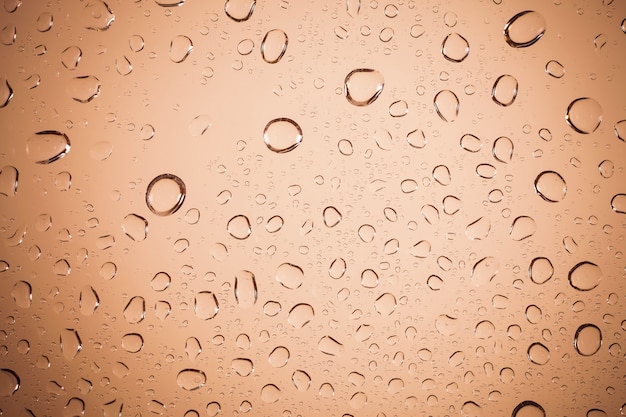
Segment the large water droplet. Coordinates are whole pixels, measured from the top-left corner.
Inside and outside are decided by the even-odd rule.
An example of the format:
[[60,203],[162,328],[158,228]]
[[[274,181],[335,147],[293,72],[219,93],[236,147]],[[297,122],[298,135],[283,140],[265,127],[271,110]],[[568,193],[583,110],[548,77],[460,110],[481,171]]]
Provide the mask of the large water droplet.
[[546,30],[546,20],[540,13],[528,10],[517,14],[507,21],[504,27],[504,36],[507,43],[511,46],[517,48],[527,47],[532,45],[538,41],[544,34]]
[[281,396],[281,391],[276,385],[272,384],[268,384],[263,386],[260,393],[261,396],[261,400],[267,403],[275,403],[280,400]]
[[101,87],[101,83],[99,79],[92,75],[75,77],[68,81],[66,85],[66,92],[69,97],[78,102],[82,103],[86,103],[90,102],[100,94]]
[[130,214],[125,216],[122,223],[122,231],[130,238],[134,241],[143,241],[147,237],[148,227],[148,223],[146,219],[136,214]]
[[161,174],[153,179],[147,187],[146,196],[146,203],[149,209],[155,214],[159,216],[166,216],[175,213],[182,205],[186,196],[186,187],[183,181],[177,176],[170,174]]
[[536,231],[537,226],[535,220],[528,216],[518,216],[513,222],[510,228],[510,235],[513,240],[520,241],[528,238],[532,236]]
[[448,34],[442,43],[441,52],[446,59],[453,62],[461,62],[466,59],[470,51],[470,47],[468,41],[464,37],[457,33]]
[[52,28],[53,24],[53,15],[49,12],[42,12],[38,17],[36,21],[36,29],[40,32],[46,32],[50,30]]
[[323,211],[323,216],[324,224],[328,227],[334,227],[340,223],[342,219],[341,213],[333,206],[328,206]]
[[374,102],[380,95],[384,87],[384,78],[378,70],[362,68],[351,71],[346,77],[344,81],[344,93],[348,101],[355,106],[365,106]]
[[0,397],[5,397],[13,395],[20,387],[20,379],[17,373],[10,369],[2,368],[4,369],[0,369]]
[[197,317],[204,320],[208,320],[214,318],[218,314],[219,310],[219,304],[217,298],[213,292],[209,291],[202,291],[197,293],[194,300],[194,312]]
[[558,202],[563,200],[567,191],[567,186],[565,181],[561,175],[553,171],[544,171],[537,176],[534,182],[534,186],[536,193],[546,201],[551,202]]
[[302,284],[304,280],[304,274],[303,270],[299,266],[289,263],[282,263],[277,269],[275,275],[276,280],[282,284],[286,288],[291,289],[295,289],[299,288]]
[[133,296],[129,301],[123,311],[123,316],[128,323],[132,324],[136,324],[142,321],[145,317],[146,312],[145,309],[145,299],[140,296]]
[[626,214],[626,194],[617,194],[612,197],[611,202],[611,207],[614,212],[622,214]]
[[26,152],[30,160],[40,164],[49,164],[63,157],[69,153],[70,149],[70,142],[68,137],[66,134],[56,131],[48,130],[46,131],[40,131],[29,137],[26,143]]
[[94,314],[100,304],[100,298],[95,290],[92,286],[86,285],[81,291],[79,297],[79,306],[81,314],[85,316],[90,316]]
[[289,311],[288,318],[289,323],[296,328],[302,328],[313,319],[315,314],[312,306],[305,303],[301,303],[296,305]]
[[169,51],[169,57],[173,62],[178,63],[185,61],[185,60],[193,50],[193,44],[192,40],[188,37],[184,35],[178,35],[173,38],[170,42]]
[[13,97],[13,90],[7,79],[3,77],[0,77],[0,108],[6,107],[10,101]]
[[393,313],[394,310],[396,309],[397,303],[396,299],[394,295],[390,293],[384,293],[378,297],[374,303],[375,310],[382,316],[387,316]]
[[603,115],[603,111],[599,103],[594,98],[584,97],[575,100],[570,103],[567,109],[565,117],[568,124],[577,132],[584,134],[589,134],[595,132],[601,123]]
[[245,270],[238,271],[235,276],[234,291],[235,298],[239,306],[243,308],[247,308],[252,306],[256,303],[258,296],[258,291],[255,276],[252,272]]
[[202,388],[206,384],[207,380],[206,374],[202,371],[197,369],[184,369],[178,373],[176,380],[179,387],[187,391],[193,391]]
[[277,118],[268,122],[264,129],[263,134],[265,145],[272,151],[278,153],[285,153],[291,151],[301,144],[303,137],[303,133],[301,127],[294,121],[288,118]]
[[455,93],[449,90],[440,90],[435,96],[433,101],[435,109],[437,113],[442,120],[446,122],[452,122],[456,120],[459,114],[460,104],[459,100]]
[[518,82],[516,78],[511,75],[506,74],[498,77],[494,83],[491,94],[493,101],[500,106],[509,106],[514,103],[518,92]]
[[545,365],[550,359],[550,351],[546,346],[539,342],[535,342],[530,345],[527,351],[527,355],[529,360],[533,363],[539,365]]
[[16,195],[18,187],[19,171],[13,166],[4,166],[0,171],[0,195],[8,197],[12,197]]
[[137,353],[141,351],[144,345],[144,340],[142,336],[138,333],[130,333],[123,335],[121,341],[121,345],[123,349],[130,353]]
[[491,229],[491,222],[487,216],[483,216],[468,225],[465,230],[465,233],[468,238],[472,240],[483,240],[487,238]]
[[555,60],[551,60],[546,63],[545,69],[546,73],[555,78],[562,78],[565,74],[565,69],[563,65],[559,62]]
[[254,10],[256,4],[256,0],[226,0],[224,8],[226,15],[235,21],[240,22],[248,20],[251,16]]
[[272,64],[278,63],[282,58],[287,50],[288,42],[288,37],[286,33],[279,29],[274,29],[267,32],[262,40],[260,48],[262,57],[265,62]]
[[479,286],[487,284],[493,280],[498,272],[500,267],[499,263],[496,258],[492,257],[485,257],[480,260],[473,265],[471,276],[471,280],[473,284]]
[[244,215],[238,215],[233,217],[228,221],[227,226],[227,230],[230,235],[235,238],[241,240],[247,239],[252,233],[250,222],[248,218]]
[[318,344],[318,348],[321,352],[331,356],[337,356],[342,352],[344,348],[343,344],[342,344],[332,337],[330,336],[324,336],[319,340]]
[[82,50],[77,46],[68,46],[61,54],[61,62],[64,67],[69,70],[75,70],[80,62],[82,55]]
[[269,355],[268,359],[268,363],[272,366],[276,368],[280,368],[285,366],[288,362],[290,358],[290,353],[288,349],[283,346],[279,346],[272,350],[272,351]]
[[602,277],[602,271],[598,265],[588,261],[584,261],[577,264],[569,271],[568,278],[570,285],[574,288],[580,291],[589,291],[597,287]]
[[85,28],[98,31],[105,31],[110,28],[115,19],[115,16],[107,4],[101,0],[91,0],[86,3],[82,13],[82,19]]
[[231,361],[231,369],[236,372],[239,376],[246,377],[250,375],[254,371],[254,367],[253,363],[250,359],[244,358],[236,358]]
[[574,341],[574,347],[579,354],[583,356],[591,356],[598,352],[602,344],[602,332],[595,324],[582,324],[576,331]]
[[82,349],[82,342],[77,331],[73,329],[66,328],[61,331],[60,336],[60,348],[63,355],[67,360],[73,360]]
[[9,46],[14,44],[16,40],[17,36],[17,29],[15,24],[9,24],[4,26],[0,33],[0,43],[6,46]]
[[529,266],[529,276],[532,281],[537,284],[542,284],[548,281],[553,276],[554,272],[554,268],[551,262],[548,258],[542,257],[535,257],[531,262]]
[[441,314],[436,318],[435,323],[435,328],[441,335],[445,336],[449,336],[455,333],[458,329],[459,325],[457,321],[458,319],[450,316],[446,314]]

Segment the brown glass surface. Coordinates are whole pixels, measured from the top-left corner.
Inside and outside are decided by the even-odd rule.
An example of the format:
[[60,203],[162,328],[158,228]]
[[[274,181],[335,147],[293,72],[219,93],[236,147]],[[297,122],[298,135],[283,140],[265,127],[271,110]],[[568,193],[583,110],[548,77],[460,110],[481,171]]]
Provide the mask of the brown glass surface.
[[316,1],[193,0],[37,1],[3,0],[0,9],[0,405],[2,416],[359,416],[626,416],[626,100],[626,4],[623,0],[565,1]]

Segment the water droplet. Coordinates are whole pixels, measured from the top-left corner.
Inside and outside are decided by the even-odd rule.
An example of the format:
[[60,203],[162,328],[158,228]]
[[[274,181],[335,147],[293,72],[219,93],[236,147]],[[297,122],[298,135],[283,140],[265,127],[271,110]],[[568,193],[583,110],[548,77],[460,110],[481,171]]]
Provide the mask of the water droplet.
[[482,409],[479,405],[472,401],[466,401],[461,407],[461,413],[462,417],[482,417],[483,415]]
[[142,241],[146,239],[148,230],[148,223],[146,219],[136,214],[129,214],[124,217],[122,224],[122,231],[130,238],[134,241]]
[[0,41],[4,46],[9,46],[14,44],[17,36],[17,27],[13,24],[9,24],[4,26],[0,33]]
[[53,15],[49,12],[42,12],[38,17],[36,21],[36,29],[40,32],[46,32],[50,30],[52,28],[53,24]]
[[511,162],[513,155],[514,145],[511,139],[505,136],[497,138],[493,145],[492,152],[494,158],[500,162],[507,163]]
[[516,78],[510,75],[506,74],[498,77],[494,83],[491,94],[493,101],[497,104],[501,106],[509,106],[514,103],[517,96],[518,90],[518,82]]
[[301,127],[294,121],[288,118],[278,118],[270,121],[265,127],[263,133],[264,141],[267,147],[272,151],[278,153],[285,153],[293,150],[301,144],[303,137],[303,133]]
[[475,328],[475,336],[480,339],[488,339],[493,337],[495,333],[495,327],[493,323],[489,320],[485,320],[478,323]]
[[12,13],[16,11],[22,4],[22,0],[5,0],[4,3],[4,8],[8,13]]
[[266,33],[261,43],[261,54],[264,61],[271,64],[276,64],[283,58],[288,46],[288,37],[286,33],[279,29],[273,29]]
[[626,120],[619,120],[614,126],[614,132],[618,139],[624,142],[626,142]]
[[584,261],[575,265],[568,273],[568,279],[571,286],[580,291],[589,291],[597,287],[602,277],[602,271],[598,265],[588,261]]
[[391,41],[393,38],[395,34],[393,28],[389,27],[385,27],[380,31],[379,36],[379,40],[385,43]]
[[545,365],[550,359],[550,351],[546,346],[539,342],[535,342],[530,345],[527,351],[527,355],[529,360],[533,363],[539,365]]
[[454,122],[457,118],[459,114],[460,104],[459,100],[455,93],[449,90],[440,90],[435,96],[433,101],[435,109],[437,113],[442,120],[446,122]]
[[499,263],[496,258],[492,257],[485,257],[475,263],[473,267],[472,266],[471,279],[472,283],[477,286],[486,285],[494,279],[498,272],[500,267]]
[[116,70],[120,75],[124,76],[128,75],[132,72],[133,68],[132,64],[129,59],[125,56],[122,56],[115,59],[115,66]]
[[185,2],[185,0],[155,0],[155,3],[160,6],[163,7],[169,8],[174,7],[178,7],[182,6]]
[[334,206],[328,206],[323,211],[323,216],[324,224],[328,227],[334,227],[339,224],[342,219],[342,215]]
[[176,380],[179,387],[187,391],[193,391],[202,388],[206,384],[207,380],[206,374],[202,371],[197,369],[184,369],[178,373]]
[[168,52],[170,60],[176,63],[182,63],[189,56],[193,49],[193,44],[192,40],[188,37],[184,35],[178,35],[173,38],[170,42],[169,48],[169,52]]
[[144,345],[144,339],[140,334],[136,333],[129,333],[122,336],[121,345],[123,349],[130,353],[137,353],[141,351]]
[[385,316],[391,315],[396,308],[397,307],[397,303],[396,299],[394,295],[390,293],[384,293],[378,297],[374,303],[374,306],[376,310],[380,315]]
[[7,79],[3,77],[0,77],[0,108],[5,108],[13,97],[13,90]]
[[256,4],[256,0],[227,0],[225,4],[224,8],[226,15],[235,21],[240,22],[248,20],[252,15]]
[[449,336],[455,333],[458,329],[458,325],[457,318],[452,317],[446,314],[442,314],[437,317],[435,321],[435,328],[441,335],[445,336]]
[[476,220],[468,225],[465,230],[465,233],[468,238],[472,240],[483,240],[487,238],[491,229],[491,222],[488,217],[481,217]]
[[349,401],[349,404],[351,408],[356,409],[360,409],[364,408],[367,404],[367,394],[363,392],[356,392],[356,393],[352,395]]
[[40,131],[29,137],[26,143],[26,152],[30,160],[39,164],[49,164],[63,157],[69,153],[70,149],[70,142],[67,135],[57,131],[48,130],[44,131]]
[[402,100],[398,100],[389,105],[389,112],[390,116],[395,117],[402,117],[407,115],[408,113],[408,104],[406,101]]
[[510,235],[512,239],[516,241],[520,241],[528,238],[532,236],[536,231],[537,226],[535,220],[528,216],[520,216],[515,218],[510,228]]
[[231,369],[240,376],[246,377],[253,373],[254,369],[253,363],[250,359],[244,358],[236,358],[231,361]]
[[290,358],[290,353],[288,349],[282,346],[278,346],[272,350],[268,357],[268,363],[272,366],[276,368],[280,368],[285,366],[288,362]]
[[458,197],[451,195],[444,197],[443,202],[443,210],[445,214],[449,215],[453,215],[457,213],[461,210],[462,206],[461,201]]
[[58,276],[68,276],[71,272],[71,267],[68,261],[64,259],[59,259],[61,260],[56,261],[54,265],[53,266],[53,273]]
[[286,288],[291,289],[295,289],[299,288],[302,284],[304,280],[304,273],[302,269],[298,266],[294,264],[288,263],[282,263],[277,269],[275,275],[276,280],[282,284]]
[[13,370],[4,368],[0,370],[0,397],[7,397],[12,395],[19,390],[21,381],[18,375]]
[[517,48],[521,48],[530,46],[537,42],[544,34],[546,30],[546,20],[541,14],[535,11],[526,10],[517,14],[507,21],[504,27],[504,36],[507,43],[512,47]]
[[567,186],[565,181],[561,175],[553,171],[544,171],[537,176],[534,182],[534,186],[536,193],[546,201],[551,202],[558,202],[563,200],[567,191]]
[[552,60],[548,61],[545,67],[545,72],[551,76],[555,78],[562,78],[565,74],[565,69],[563,65],[559,62],[555,60]]
[[579,354],[583,356],[591,356],[598,352],[602,344],[602,332],[598,327],[592,324],[584,324],[579,326],[575,334],[574,343],[574,347]]
[[12,197],[16,195],[18,187],[19,171],[13,166],[4,166],[0,171],[0,195],[8,197]]
[[608,417],[607,413],[602,410],[598,409],[592,409],[587,412],[586,417]]
[[194,312],[197,317],[204,320],[208,320],[214,318],[218,314],[219,310],[219,306],[217,298],[213,292],[209,291],[202,291],[197,293],[194,299]]
[[525,313],[527,319],[529,323],[533,324],[537,324],[541,319],[543,314],[541,309],[537,306],[535,305],[531,305],[526,308]]
[[419,24],[414,24],[410,29],[410,36],[414,38],[418,38],[421,36],[425,33],[425,29],[423,26]]
[[230,235],[235,238],[241,240],[245,240],[250,236],[252,232],[250,223],[248,218],[244,215],[238,215],[233,217],[228,221],[227,226],[227,230]]
[[626,194],[617,194],[612,197],[611,202],[611,207],[614,212],[622,214],[626,214]]
[[261,397],[261,400],[267,403],[275,403],[279,401],[281,397],[281,391],[276,385],[272,384],[268,384],[263,386],[260,393]]
[[336,258],[331,264],[328,270],[329,276],[334,279],[339,279],[343,277],[346,271],[347,266],[346,261],[342,258]]
[[145,309],[145,299],[140,296],[133,296],[129,301],[123,311],[123,316],[128,323],[132,324],[136,324],[142,321],[145,317],[146,312]]
[[101,83],[99,79],[91,74],[86,76],[81,76],[75,77],[68,81],[66,85],[66,92],[69,97],[78,102],[83,103],[91,102],[95,98],[99,96],[101,88]]
[[332,356],[337,356],[342,352],[344,348],[343,344],[342,344],[335,339],[329,336],[324,336],[319,340],[318,345],[318,349],[323,353]]
[[588,134],[595,132],[601,123],[603,115],[603,111],[599,103],[593,98],[584,97],[574,100],[569,105],[565,117],[567,122],[577,133]]
[[414,148],[420,149],[425,147],[427,142],[425,133],[421,129],[417,129],[412,131],[407,134],[406,140],[409,145]]
[[365,106],[374,102],[379,96],[383,90],[384,86],[384,78],[378,70],[362,68],[351,71],[346,77],[344,83],[344,93],[348,101],[355,106]]
[[537,403],[533,401],[523,401],[515,407],[512,413],[512,417],[546,417],[546,413],[543,407]]
[[170,174],[161,174],[153,179],[147,187],[146,196],[146,203],[151,212],[159,216],[166,216],[175,213],[182,205],[186,196],[186,187],[183,181],[177,176]]
[[82,13],[82,18],[84,23],[84,27],[90,30],[105,31],[110,28],[115,19],[115,15],[104,1],[100,0],[91,0],[86,3]]
[[77,331],[73,329],[66,328],[61,331],[60,336],[60,348],[63,356],[68,360],[73,360],[82,349],[82,342]]
[[442,43],[441,52],[446,59],[453,62],[461,62],[466,59],[470,51],[470,47],[468,41],[464,37],[457,33],[448,34]]
[[258,296],[258,291],[255,276],[252,272],[245,270],[238,271],[235,276],[234,291],[235,298],[239,306],[243,308],[247,308],[252,306],[256,303]]
[[535,257],[531,262],[529,268],[529,276],[532,281],[537,284],[543,284],[553,277],[554,272],[554,268],[551,262],[548,258],[542,257]]
[[131,35],[129,38],[129,48],[134,52],[138,52],[144,49],[145,45],[145,43],[143,37],[139,35]]
[[374,227],[368,224],[363,224],[365,225],[360,226],[358,230],[358,234],[360,238],[363,242],[368,243],[372,242],[376,234],[376,231]]
[[81,314],[85,316],[90,316],[94,314],[100,304],[100,299],[97,293],[93,287],[88,285],[82,288],[79,297],[79,306]]

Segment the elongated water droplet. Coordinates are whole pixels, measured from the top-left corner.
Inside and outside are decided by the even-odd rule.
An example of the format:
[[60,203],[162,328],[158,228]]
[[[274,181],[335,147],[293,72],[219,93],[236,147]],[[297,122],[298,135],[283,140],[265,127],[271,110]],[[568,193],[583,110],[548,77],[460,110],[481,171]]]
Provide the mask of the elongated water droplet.
[[294,121],[288,118],[279,118],[271,120],[265,127],[263,134],[265,145],[272,151],[278,153],[284,153],[292,151],[301,144],[303,137],[303,133],[301,127]]
[[501,106],[509,106],[514,103],[518,92],[518,82],[516,78],[510,75],[506,74],[498,77],[494,83],[491,94],[493,102]]
[[193,361],[197,358],[202,351],[201,345],[199,341],[196,337],[188,337],[185,343],[185,352],[188,358]]
[[454,122],[457,118],[459,114],[460,104],[459,100],[455,93],[449,90],[440,90],[435,96],[433,102],[436,111],[439,116],[443,121],[448,122]]
[[182,205],[186,196],[186,187],[183,181],[177,176],[170,174],[161,174],[153,179],[147,187],[146,196],[146,203],[149,209],[155,214],[159,216],[166,216],[175,213]]
[[380,95],[384,87],[384,79],[382,75],[378,70],[363,68],[351,71],[346,77],[344,81],[344,93],[348,101],[355,106],[365,106],[374,102]]
[[311,382],[311,378],[308,373],[302,370],[295,370],[292,375],[292,381],[294,385],[297,390],[303,392],[307,390],[310,386]]
[[26,152],[30,160],[39,164],[49,164],[63,157],[69,153],[70,149],[70,142],[68,136],[64,133],[52,130],[48,130],[46,131],[40,131],[29,137],[26,143]]
[[602,343],[602,332],[596,325],[587,323],[589,324],[584,324],[578,327],[575,334],[574,341],[574,346],[577,352],[583,356],[592,356],[600,350]]
[[8,197],[12,197],[16,195],[18,187],[19,171],[13,166],[4,166],[0,171],[0,195]]
[[535,221],[532,217],[526,216],[518,216],[513,222],[510,228],[510,235],[513,240],[520,241],[528,238],[532,236],[536,231],[537,226]]
[[90,102],[100,94],[101,86],[100,80],[96,77],[92,75],[85,76],[73,77],[66,85],[66,92],[70,98],[81,103],[86,103]]
[[79,306],[81,314],[85,316],[90,316],[94,314],[98,308],[100,304],[100,299],[97,293],[93,287],[88,285],[83,288],[80,293],[79,298]]
[[273,29],[266,33],[261,43],[261,54],[264,61],[271,64],[275,64],[280,61],[286,52],[288,45],[288,37],[286,33],[279,29]]
[[572,287],[580,291],[589,291],[597,287],[602,278],[602,271],[598,265],[588,261],[584,261],[575,265],[569,272],[568,277],[569,282]]
[[116,70],[120,75],[124,76],[128,75],[132,72],[133,68],[133,67],[129,59],[125,56],[122,56],[115,59],[115,66]]
[[16,40],[17,36],[17,27],[13,24],[9,24],[4,26],[0,33],[0,43],[6,46],[9,46],[14,44]]
[[258,296],[258,291],[255,276],[252,272],[245,270],[238,271],[235,276],[234,291],[235,298],[239,306],[243,308],[247,308],[252,306],[256,303]]
[[567,186],[565,181],[561,175],[553,171],[544,171],[537,176],[534,182],[534,186],[536,193],[546,201],[551,202],[558,202],[563,200],[567,191]]
[[555,60],[551,60],[546,63],[545,69],[546,73],[555,78],[562,78],[565,74],[565,69],[563,65],[559,62]]
[[49,12],[42,12],[38,17],[36,21],[36,27],[39,32],[46,32],[50,30],[52,28],[53,24],[53,15]]
[[60,344],[59,344],[62,354],[67,360],[71,360],[75,358],[82,349],[82,342],[77,331],[73,329],[66,328],[61,331],[60,338]]
[[504,28],[504,36],[507,43],[512,47],[517,48],[521,48],[530,46],[537,42],[544,34],[546,30],[546,20],[540,13],[528,10],[517,14],[507,21]]
[[7,79],[3,77],[0,77],[0,108],[5,108],[13,97],[13,90]]
[[594,98],[584,97],[575,100],[570,103],[567,109],[565,117],[567,122],[577,133],[588,134],[595,132],[601,123],[603,116],[603,111],[601,106]]
[[207,380],[206,374],[202,371],[197,369],[184,369],[177,374],[176,382],[179,387],[187,391],[192,391],[197,390],[201,388],[206,384]]
[[457,33],[448,34],[442,43],[441,52],[446,59],[453,62],[461,62],[466,59],[469,54],[470,50],[470,46],[468,42],[464,37]]

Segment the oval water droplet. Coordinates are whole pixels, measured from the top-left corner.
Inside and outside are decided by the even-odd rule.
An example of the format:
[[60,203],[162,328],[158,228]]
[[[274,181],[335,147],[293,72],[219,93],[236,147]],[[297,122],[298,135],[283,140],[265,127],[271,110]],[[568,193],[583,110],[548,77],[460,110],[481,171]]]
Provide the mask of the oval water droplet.
[[61,54],[61,62],[64,67],[69,70],[75,70],[77,67],[82,57],[82,50],[77,46],[68,46]]
[[145,299],[140,296],[133,296],[129,301],[123,311],[123,316],[126,321],[131,324],[136,324],[141,322],[145,317],[146,312],[145,309]]
[[529,276],[532,281],[537,284],[543,284],[553,277],[554,272],[554,268],[551,262],[548,258],[542,257],[535,257],[531,262],[529,266]]
[[394,295],[390,293],[384,293],[378,297],[374,303],[375,310],[382,316],[386,316],[391,315],[397,306],[397,301]]
[[346,77],[344,81],[344,93],[348,101],[355,106],[365,106],[374,102],[382,92],[384,87],[384,79],[382,75],[379,71],[372,69],[362,68],[351,71]]
[[263,386],[260,393],[261,400],[266,403],[275,403],[279,401],[281,397],[281,391],[276,385],[272,384],[268,384]]
[[193,391],[202,388],[206,384],[207,380],[206,374],[202,371],[197,369],[184,369],[177,374],[176,380],[179,387],[187,391]]
[[0,371],[0,397],[7,397],[12,395],[19,390],[21,381],[17,373],[10,369],[2,368]]
[[235,238],[241,240],[245,240],[250,236],[252,232],[250,222],[248,218],[244,215],[238,215],[233,217],[228,221],[227,226],[227,230],[230,235]]
[[453,62],[461,62],[466,59],[469,54],[470,50],[470,46],[468,42],[464,37],[457,33],[448,34],[442,43],[441,52],[446,59]]
[[0,195],[8,197],[12,197],[17,194],[19,175],[19,171],[13,166],[4,166],[0,171]]
[[315,314],[312,306],[305,303],[301,303],[296,305],[289,311],[288,316],[288,322],[296,328],[302,328],[313,319]]
[[435,109],[437,113],[442,120],[446,122],[454,122],[457,118],[459,114],[460,104],[459,100],[455,93],[449,90],[440,90],[435,96],[433,101]]
[[95,290],[92,286],[86,285],[81,291],[79,297],[79,308],[82,315],[86,316],[90,316],[94,314],[98,308],[100,304],[100,298]]
[[245,308],[251,307],[256,303],[258,296],[258,291],[255,276],[252,272],[245,270],[238,271],[235,276],[234,291],[235,299],[240,307]]
[[105,31],[110,28],[115,19],[115,15],[106,3],[101,0],[91,0],[86,3],[81,16],[83,21],[84,27],[90,30]]
[[137,353],[141,351],[144,345],[144,340],[142,336],[138,333],[129,333],[122,336],[121,345],[123,349],[130,353]]
[[537,176],[534,183],[535,192],[546,201],[551,202],[558,202],[563,200],[567,191],[567,186],[565,181],[559,173],[552,171],[544,171]]
[[13,97],[13,90],[7,79],[3,77],[0,77],[0,108],[5,108]]
[[503,136],[496,139],[493,144],[492,153],[495,159],[500,162],[507,163],[511,162],[513,155],[514,145],[511,139]]
[[614,212],[622,214],[626,214],[626,194],[617,194],[612,197],[611,202],[611,207]]
[[214,318],[218,314],[219,310],[219,304],[217,298],[213,292],[209,291],[202,291],[197,293],[194,299],[194,312],[197,317],[204,320],[208,320]]
[[0,41],[3,45],[8,46],[12,45],[15,43],[17,36],[17,29],[15,24],[6,24],[0,32]]
[[617,122],[614,126],[614,132],[618,139],[624,142],[626,142],[626,118],[625,120],[621,120]]
[[379,281],[379,277],[378,275],[374,270],[370,269],[366,269],[361,273],[361,277],[360,284],[366,288],[374,288],[378,285]]
[[129,214],[125,216],[122,222],[122,231],[131,239],[138,242],[146,239],[148,230],[148,223],[146,219],[136,214]]
[[42,12],[38,17],[36,21],[36,29],[40,32],[46,32],[50,30],[53,26],[53,15],[49,12]]
[[276,368],[280,368],[285,366],[288,362],[290,358],[290,352],[286,347],[282,346],[278,346],[272,350],[268,357],[268,363],[272,366]]
[[510,228],[510,235],[512,239],[516,241],[520,241],[528,238],[532,236],[536,231],[537,226],[535,221],[532,217],[526,216],[520,216],[515,218]]
[[339,279],[344,276],[347,266],[346,261],[342,258],[336,258],[331,264],[328,270],[329,276],[334,279]]
[[594,263],[588,261],[584,261],[575,265],[568,273],[568,279],[571,286],[580,291],[589,291],[597,287],[602,278],[602,271],[600,267]]
[[501,106],[509,106],[514,103],[518,92],[518,82],[516,78],[510,75],[506,74],[498,77],[494,83],[491,93],[492,100],[497,104]]
[[278,153],[285,153],[293,150],[301,144],[303,137],[303,133],[301,127],[294,121],[288,118],[277,118],[268,122],[263,131],[264,144],[272,151]]
[[70,150],[70,141],[67,135],[61,132],[50,130],[40,131],[29,137],[26,143],[26,152],[30,160],[39,164],[49,164],[67,155]]
[[603,111],[601,106],[595,99],[586,97],[576,99],[570,103],[567,109],[565,117],[567,122],[577,133],[588,134],[595,132],[601,123],[603,116]]
[[153,179],[147,187],[146,196],[146,203],[151,212],[159,216],[166,216],[175,213],[182,205],[186,196],[186,187],[183,181],[177,176],[170,174],[161,174]]
[[185,343],[185,352],[188,358],[193,361],[197,358],[202,351],[201,345],[199,341],[196,337],[188,337]]
[[193,44],[192,40],[188,37],[184,35],[175,36],[170,42],[169,49],[168,53],[170,60],[176,63],[182,63],[189,55],[193,49]]
[[406,139],[407,142],[411,147],[420,149],[425,147],[427,142],[425,133],[421,129],[417,129],[408,133]]
[[491,222],[487,216],[483,216],[468,225],[465,230],[465,233],[468,238],[472,240],[483,240],[487,238],[491,229]]
[[60,344],[59,344],[62,354],[67,360],[71,360],[75,358],[82,349],[82,342],[77,331],[73,329],[66,328],[61,331],[60,336]]
[[507,21],[504,27],[504,36],[507,43],[512,47],[517,48],[521,48],[530,46],[537,42],[544,34],[546,30],[546,20],[541,14],[535,11],[527,10],[517,14]]
[[332,337],[330,336],[324,336],[319,340],[318,345],[318,349],[323,353],[332,356],[337,356],[342,352],[344,348],[343,344],[342,344]]
[[530,345],[527,351],[527,355],[529,360],[533,363],[539,365],[545,365],[550,359],[550,351],[546,346],[539,342],[535,342]]
[[470,134],[464,134],[460,139],[460,146],[465,150],[474,153],[479,152],[482,148],[482,143],[480,139],[474,135]]
[[288,45],[288,37],[286,33],[279,29],[273,29],[266,33],[261,43],[261,54],[264,61],[271,64],[278,63],[282,58],[286,52]]
[[596,325],[587,323],[579,326],[575,333],[574,346],[578,353],[583,356],[591,356],[598,352],[602,344],[602,332]]
[[545,67],[545,72],[551,76],[555,78],[562,78],[565,74],[565,69],[563,65],[559,62],[555,60],[552,60],[548,61]]
[[66,85],[66,92],[69,97],[78,102],[82,103],[86,103],[90,102],[100,94],[101,88],[101,83],[99,79],[92,75],[75,77],[69,80]]
[[299,288],[302,284],[304,280],[304,273],[302,269],[298,266],[294,264],[288,263],[282,263],[277,269],[275,275],[275,279],[280,283],[286,288],[291,289],[295,289]]
[[341,213],[333,206],[328,206],[323,211],[323,219],[326,226],[331,228],[334,227],[340,223],[342,219]]
[[174,7],[178,7],[182,6],[185,2],[187,0],[155,0],[155,3],[160,6],[169,8]]
[[523,401],[515,407],[512,413],[512,417],[546,417],[546,413],[543,407],[537,403],[533,401]]
[[254,367],[253,363],[250,359],[244,358],[236,358],[231,361],[231,369],[240,376],[245,377],[249,376],[254,371]]
[[256,4],[256,0],[227,0],[225,3],[224,9],[227,16],[237,22],[247,21],[252,15]]
[[485,285],[492,281],[495,277],[499,271],[500,265],[497,259],[493,257],[486,257],[476,262],[472,268],[471,276],[471,280],[473,284],[478,286]]
[[455,333],[458,329],[458,325],[457,318],[452,317],[446,314],[442,314],[437,317],[435,321],[435,328],[441,335],[445,336],[449,336]]

